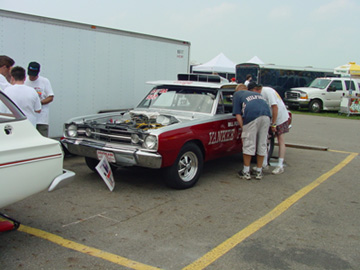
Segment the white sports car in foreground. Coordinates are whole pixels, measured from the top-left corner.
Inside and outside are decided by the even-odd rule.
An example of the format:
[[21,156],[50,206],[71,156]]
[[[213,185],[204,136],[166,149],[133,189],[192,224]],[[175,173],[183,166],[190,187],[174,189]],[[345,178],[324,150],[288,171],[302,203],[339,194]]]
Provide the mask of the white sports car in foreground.
[[61,146],[59,142],[42,136],[18,108],[4,93],[0,91],[0,208],[16,202],[41,191],[47,189],[52,192],[59,183],[63,183],[72,178],[75,174],[72,172],[63,169],[63,154]]

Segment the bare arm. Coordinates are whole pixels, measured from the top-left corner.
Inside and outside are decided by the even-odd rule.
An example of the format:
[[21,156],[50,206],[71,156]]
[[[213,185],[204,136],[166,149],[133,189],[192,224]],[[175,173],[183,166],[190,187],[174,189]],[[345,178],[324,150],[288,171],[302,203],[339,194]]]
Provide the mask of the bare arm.
[[278,115],[278,107],[277,105],[273,105],[271,106],[272,112],[272,124],[276,124],[277,119]]
[[243,127],[243,119],[241,115],[240,114],[236,114],[236,118],[241,128]]
[[54,98],[54,96],[50,96],[46,98],[42,100],[41,99],[41,104],[44,105],[52,102]]
[[271,128],[272,132],[274,132],[275,134],[276,130],[276,122],[278,114],[278,107],[277,105],[273,105],[271,106],[272,112],[272,119]]

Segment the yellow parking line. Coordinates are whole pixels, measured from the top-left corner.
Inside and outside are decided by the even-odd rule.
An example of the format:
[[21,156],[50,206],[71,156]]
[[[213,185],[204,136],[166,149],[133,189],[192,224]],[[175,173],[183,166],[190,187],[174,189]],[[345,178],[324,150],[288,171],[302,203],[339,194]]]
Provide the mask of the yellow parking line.
[[253,234],[283,213],[294,204],[326,180],[333,175],[338,172],[354,159],[358,154],[356,153],[349,153],[349,155],[341,162],[332,169],[318,178],[313,182],[300,190],[288,198],[277,206],[271,211],[267,214],[254,222],[222,243],[200,258],[183,269],[184,270],[198,270],[203,269],[220,258],[244,240]]
[[18,230],[35,236],[49,241],[64,247],[80,252],[85,254],[103,259],[113,263],[133,269],[140,270],[150,270],[161,269],[154,267],[150,266],[134,261],[128,259],[123,257],[94,248],[83,245],[75,242],[47,232],[37,229],[22,225],[21,225]]
[[332,150],[330,149],[327,151],[336,153],[349,154],[353,154],[358,155],[358,153],[351,152],[338,150]]

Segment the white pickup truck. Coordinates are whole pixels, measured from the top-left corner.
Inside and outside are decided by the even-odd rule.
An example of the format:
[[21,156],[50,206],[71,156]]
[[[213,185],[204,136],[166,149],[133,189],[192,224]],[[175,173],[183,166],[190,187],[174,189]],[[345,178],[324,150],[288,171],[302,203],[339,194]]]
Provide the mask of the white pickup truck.
[[333,77],[327,77],[325,78],[317,78],[307,87],[292,88],[292,89],[285,92],[284,102],[290,109],[307,108],[312,112],[319,112],[323,110],[339,110],[342,96],[350,94],[351,95],[360,95],[360,79]]

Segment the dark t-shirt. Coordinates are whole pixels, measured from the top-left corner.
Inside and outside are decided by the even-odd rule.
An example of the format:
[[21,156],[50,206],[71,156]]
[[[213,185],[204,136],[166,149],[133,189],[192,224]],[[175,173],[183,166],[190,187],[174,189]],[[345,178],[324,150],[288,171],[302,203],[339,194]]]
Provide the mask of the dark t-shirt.
[[266,116],[271,117],[271,115],[269,106],[262,95],[258,93],[251,91],[244,91],[240,90],[235,93],[233,97],[233,115],[239,114],[242,116],[244,125],[252,121],[261,116]]

